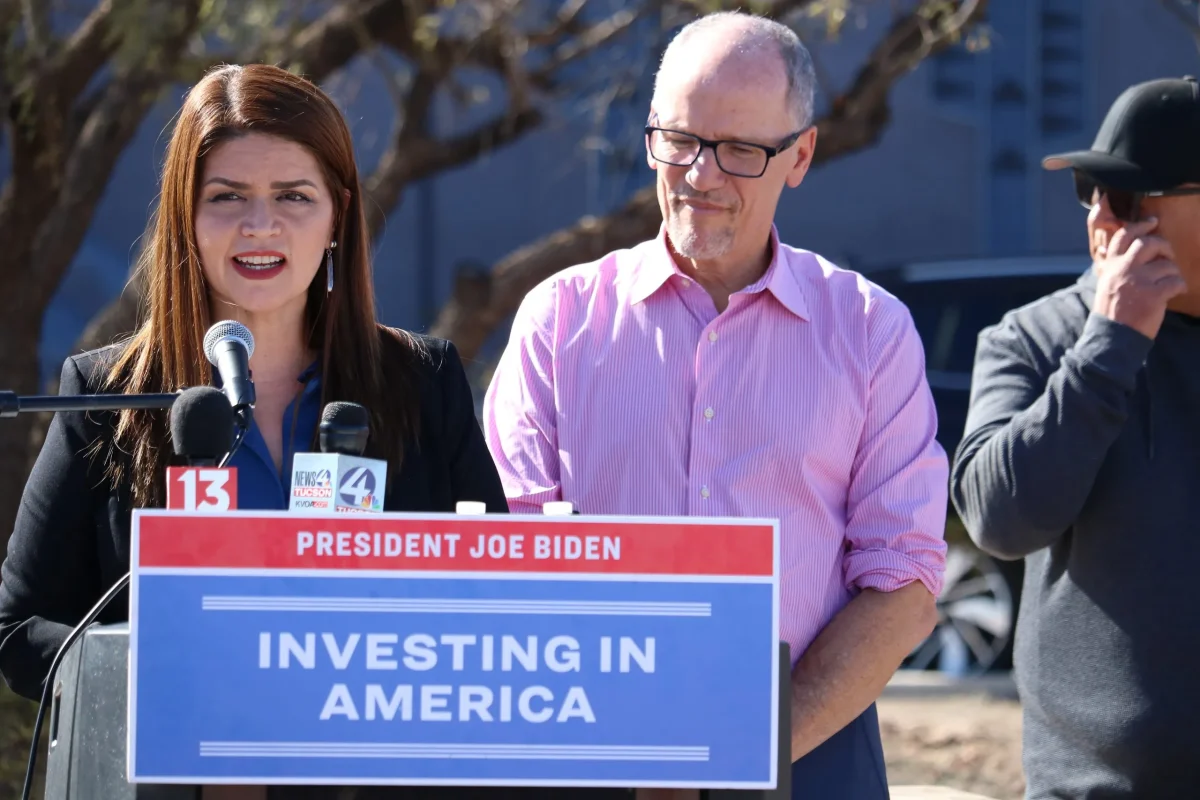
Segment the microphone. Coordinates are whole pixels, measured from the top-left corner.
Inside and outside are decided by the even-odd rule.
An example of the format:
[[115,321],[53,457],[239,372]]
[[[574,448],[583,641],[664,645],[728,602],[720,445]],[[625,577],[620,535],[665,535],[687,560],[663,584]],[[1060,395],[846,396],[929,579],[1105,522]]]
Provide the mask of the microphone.
[[246,326],[236,321],[225,320],[211,326],[205,336],[203,344],[207,360],[217,369],[221,379],[224,393],[235,411],[249,414],[255,402],[255,393],[249,363],[254,351],[254,337]]
[[170,413],[170,430],[175,454],[189,466],[215,466],[232,448],[234,437],[235,415],[228,399],[221,391],[213,387],[203,386],[188,389],[180,394]]
[[244,428],[239,428],[235,435],[236,415],[226,396],[214,387],[202,386],[188,389],[181,394],[170,414],[170,431],[175,455],[187,466],[168,466],[166,473],[166,508],[190,511],[231,511],[237,508],[237,469],[226,466],[244,435]]
[[294,455],[289,511],[298,512],[328,511],[352,513],[382,513],[386,487],[387,461],[362,457],[369,435],[369,414],[362,405],[348,402],[334,402],[326,405],[322,413],[319,426],[320,453],[298,453]]
[[323,411],[319,427],[319,445],[322,453],[335,453],[354,456],[361,456],[365,449],[369,433],[369,415],[365,407],[359,404],[350,402],[333,402],[326,405]]

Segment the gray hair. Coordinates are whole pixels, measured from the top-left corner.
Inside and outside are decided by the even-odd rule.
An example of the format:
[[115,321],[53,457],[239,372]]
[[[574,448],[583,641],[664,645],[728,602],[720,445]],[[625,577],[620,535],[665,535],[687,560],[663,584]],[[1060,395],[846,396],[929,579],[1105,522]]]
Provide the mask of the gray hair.
[[765,44],[773,44],[782,60],[787,78],[787,100],[789,109],[797,120],[800,128],[807,128],[813,121],[816,78],[811,55],[795,32],[787,26],[774,20],[737,11],[722,11],[708,14],[693,21],[682,28],[664,50],[655,79],[655,92],[664,67],[672,57],[677,56],[691,38],[698,34],[728,25],[740,30],[744,52]]

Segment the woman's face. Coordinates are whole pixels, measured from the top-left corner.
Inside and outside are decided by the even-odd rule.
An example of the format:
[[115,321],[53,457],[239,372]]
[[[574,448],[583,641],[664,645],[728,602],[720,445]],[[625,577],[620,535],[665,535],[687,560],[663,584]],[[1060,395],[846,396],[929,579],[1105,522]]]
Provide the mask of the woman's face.
[[335,215],[334,201],[316,159],[306,148],[292,141],[265,134],[253,133],[220,144],[208,154],[204,166],[194,223],[202,268],[208,285],[214,318],[232,317],[246,321],[256,318],[303,316],[308,288],[324,262],[326,249],[330,246]]

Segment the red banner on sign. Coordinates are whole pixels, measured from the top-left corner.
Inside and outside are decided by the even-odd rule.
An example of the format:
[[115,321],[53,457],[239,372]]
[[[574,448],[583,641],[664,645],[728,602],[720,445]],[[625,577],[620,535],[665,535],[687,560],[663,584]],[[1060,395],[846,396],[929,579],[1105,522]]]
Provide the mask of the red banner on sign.
[[267,569],[535,572],[618,574],[772,576],[774,563],[774,524],[762,521],[708,522],[680,518],[626,521],[582,517],[510,518],[499,514],[495,518],[379,514],[330,517],[252,513],[201,515],[140,511],[134,517],[139,531],[138,566],[142,568],[234,568]]

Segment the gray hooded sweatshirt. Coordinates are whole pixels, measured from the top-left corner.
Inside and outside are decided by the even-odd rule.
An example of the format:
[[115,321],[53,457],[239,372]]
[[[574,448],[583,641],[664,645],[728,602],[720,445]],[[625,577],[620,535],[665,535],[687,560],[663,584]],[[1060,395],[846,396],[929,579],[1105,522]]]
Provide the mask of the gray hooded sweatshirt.
[[1097,277],[1091,269],[1072,286],[1013,311],[979,335],[966,430],[951,467],[951,497],[973,540],[984,550],[1003,559],[1027,558],[1015,646],[1015,673],[1024,708],[1024,763],[1030,800],[1200,797],[1200,320],[1170,311],[1155,341],[1092,312]]

